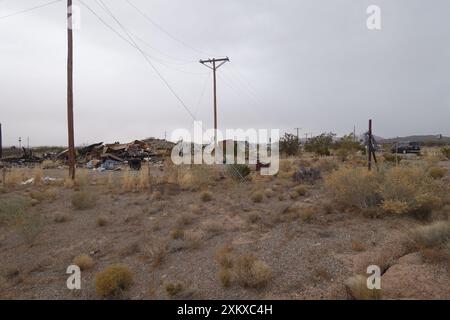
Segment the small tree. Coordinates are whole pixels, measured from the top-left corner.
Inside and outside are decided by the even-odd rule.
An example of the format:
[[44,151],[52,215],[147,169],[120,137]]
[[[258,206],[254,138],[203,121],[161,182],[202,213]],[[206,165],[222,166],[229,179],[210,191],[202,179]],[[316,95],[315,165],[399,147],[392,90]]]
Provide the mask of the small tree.
[[285,134],[280,140],[280,152],[284,153],[289,156],[296,155],[299,153],[300,147],[300,142],[297,136],[293,135],[294,134],[285,133]]
[[321,135],[311,138],[306,142],[305,143],[305,148],[304,146],[305,151],[310,152],[312,152],[320,156],[328,156],[331,154],[329,150],[333,143],[333,140],[336,135],[336,134],[329,132],[331,133],[322,133]]
[[337,142],[336,142],[334,147],[337,149],[337,155],[342,159],[340,160],[345,161],[348,157],[350,155],[356,152],[364,149],[364,148],[358,140],[357,142],[353,133],[350,134],[346,135],[345,135]]

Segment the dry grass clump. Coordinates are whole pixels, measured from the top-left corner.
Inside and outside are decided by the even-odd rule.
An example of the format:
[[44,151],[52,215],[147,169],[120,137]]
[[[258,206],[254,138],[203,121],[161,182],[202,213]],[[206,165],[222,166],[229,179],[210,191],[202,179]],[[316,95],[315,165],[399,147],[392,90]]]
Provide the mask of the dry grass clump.
[[57,197],[57,195],[58,193],[56,188],[49,188],[44,191],[34,190],[33,189],[30,193],[30,197],[33,199],[39,201],[37,202],[41,202],[45,200],[50,201],[54,201]]
[[254,192],[251,196],[251,200],[255,203],[261,203],[263,199],[263,197],[264,197],[262,192],[258,191]]
[[217,235],[223,232],[224,232],[225,229],[224,224],[218,221],[217,221],[210,220],[203,223],[203,230],[204,230],[213,235]]
[[71,200],[72,206],[77,210],[84,210],[89,209],[94,207],[96,202],[96,196],[92,192],[82,191],[75,191],[72,195]]
[[54,217],[54,222],[58,223],[62,223],[66,222],[70,220],[69,216],[66,214],[57,213]]
[[74,258],[73,264],[78,266],[82,271],[90,269],[93,267],[94,263],[93,259],[88,255],[86,254],[82,254]]
[[123,173],[122,180],[122,190],[125,192],[133,192],[135,189],[137,184],[137,180],[134,174],[129,171],[131,170],[127,170]]
[[42,168],[34,168],[32,174],[32,175],[34,179],[34,185],[41,185],[43,181],[44,173]]
[[144,166],[139,172],[139,174],[137,178],[137,189],[140,191],[148,190],[150,188],[151,182],[150,168],[148,166]]
[[326,158],[321,158],[323,159],[319,159],[315,166],[318,169],[322,172],[331,172],[337,170],[339,167],[339,165],[335,160]]
[[180,227],[185,226],[192,224],[195,218],[195,217],[193,214],[184,212],[186,213],[183,213],[178,217],[176,221],[176,225]]
[[450,223],[447,221],[441,221],[428,225],[419,227],[412,232],[413,239],[418,248],[431,248],[439,246],[444,244],[449,241],[450,237]]
[[176,227],[178,228],[173,229],[170,233],[171,238],[175,240],[180,240],[184,239],[185,235],[184,230],[180,229],[182,228]]
[[213,183],[213,172],[211,166],[205,165],[194,165],[187,168],[179,168],[181,169],[178,175],[178,179],[177,183],[179,184],[182,189],[186,189],[195,191],[200,190],[206,188]]
[[20,168],[12,168],[6,171],[5,179],[5,182],[6,186],[15,186],[26,180],[26,171]]
[[44,221],[42,216],[38,213],[30,211],[31,202],[29,198],[15,196],[1,199],[0,200],[0,225],[12,226],[20,233],[29,244],[33,244],[36,238],[40,233],[44,226]]
[[184,284],[178,281],[176,282],[165,283],[165,290],[169,298],[173,299],[180,295],[184,290]]
[[360,252],[365,250],[366,249],[364,245],[364,244],[357,240],[353,240],[355,239],[351,240],[351,249],[354,251]]
[[162,199],[162,193],[159,191],[154,191],[151,196],[151,199],[154,201],[158,201]]
[[400,167],[386,168],[378,172],[374,171],[370,172],[363,168],[343,168],[330,174],[327,178],[325,184],[327,189],[338,204],[348,207],[355,207],[361,209],[369,209],[379,207],[386,213],[399,214],[410,214],[423,219],[429,218],[433,210],[438,209],[443,206],[446,191],[446,187],[442,183],[429,177],[425,168],[417,166],[398,166]]
[[0,225],[9,225],[17,223],[17,221],[22,219],[26,214],[26,209],[30,206],[31,202],[28,198],[16,196],[0,199]]
[[96,275],[95,278],[95,286],[97,294],[102,297],[114,297],[126,290],[130,287],[133,281],[133,276],[130,270],[126,266],[118,265],[112,265]]
[[261,288],[265,286],[272,277],[272,270],[262,261],[258,259],[252,254],[246,253],[238,255],[233,252],[233,248],[228,245],[221,248],[216,252],[215,259],[219,267],[218,277],[221,283],[224,287],[229,287],[232,281],[234,281],[243,287],[248,288]]
[[201,193],[201,200],[204,202],[208,202],[212,200],[213,198],[213,196],[211,192],[207,191]]
[[237,257],[235,265],[233,269],[237,281],[242,287],[259,288],[264,287],[268,282],[272,276],[272,272],[270,268],[263,262],[259,260],[251,254],[244,254]]
[[436,179],[440,179],[444,177],[447,174],[448,170],[448,169],[441,167],[435,166],[428,168],[428,174],[431,178]]
[[99,218],[98,216],[96,220],[96,224],[99,228],[100,227],[106,226],[108,222],[107,218],[103,216],[99,216]]
[[367,278],[362,275],[357,275],[352,277],[351,277],[345,281],[345,285],[348,295],[350,299],[359,300],[377,300],[381,298],[381,290],[375,289],[369,289],[367,286]]
[[300,197],[300,196],[304,196],[307,195],[308,189],[305,185],[299,185],[295,187],[294,187],[290,194],[291,199],[296,199]]

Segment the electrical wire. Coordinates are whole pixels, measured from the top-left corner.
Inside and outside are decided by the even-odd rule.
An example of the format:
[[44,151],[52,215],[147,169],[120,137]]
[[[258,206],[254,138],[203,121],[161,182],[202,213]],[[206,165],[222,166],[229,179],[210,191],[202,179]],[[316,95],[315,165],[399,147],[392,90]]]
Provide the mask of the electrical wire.
[[63,1],[61,0],[54,0],[40,5],[29,8],[12,13],[7,15],[1,16],[0,15],[0,19],[3,19],[18,15],[24,13],[30,12],[31,11],[49,6],[57,3]]
[[172,94],[189,114],[195,122],[196,119],[194,115],[178,94],[176,92],[151,61],[147,54],[136,44],[132,37],[128,34],[126,30],[123,26],[111,12],[107,6],[102,2],[104,9],[108,11],[111,16],[121,28],[127,35],[130,40],[126,39],[123,35],[119,33],[111,26],[104,20],[91,8],[82,0],[77,0],[93,14],[106,26],[117,35],[122,39],[128,43],[142,54],[146,61],[149,65],[168,88]]
[[184,41],[176,37],[169,32],[156,22],[147,14],[144,12],[129,0],[124,0],[132,7],[142,16],[155,27],[172,39],[177,42],[186,47],[200,54],[205,55],[211,55],[211,54],[203,52],[203,51],[196,48],[188,44]]

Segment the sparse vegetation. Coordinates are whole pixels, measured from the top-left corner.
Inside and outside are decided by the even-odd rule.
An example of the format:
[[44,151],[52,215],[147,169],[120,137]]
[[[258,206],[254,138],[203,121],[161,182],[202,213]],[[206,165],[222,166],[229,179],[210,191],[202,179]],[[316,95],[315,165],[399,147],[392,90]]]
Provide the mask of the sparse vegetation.
[[444,177],[448,171],[448,169],[441,167],[435,166],[428,169],[428,174],[431,178],[436,179],[440,179]]
[[412,232],[414,242],[418,248],[433,248],[445,244],[450,238],[450,223],[446,221],[441,221],[428,225],[419,227]]
[[337,202],[346,206],[364,209],[379,207],[387,213],[402,214],[410,214],[422,219],[429,218],[433,210],[442,207],[445,196],[445,189],[439,183],[428,177],[424,168],[417,166],[413,166],[405,167],[402,166],[384,169],[379,172],[373,171],[369,172],[363,168],[343,168],[330,174],[326,180],[326,186],[331,195]]
[[84,210],[92,208],[95,206],[96,199],[95,195],[87,191],[75,191],[72,195],[71,202],[73,207],[77,210]]
[[73,262],[75,266],[76,265],[83,271],[90,269],[93,267],[94,263],[93,259],[88,255],[86,254],[82,254],[76,257],[75,258]]
[[362,275],[356,275],[346,280],[345,284],[347,291],[347,293],[350,299],[359,300],[377,300],[381,298],[381,291],[376,289],[369,289],[367,286],[367,278]]
[[95,280],[95,286],[97,294],[101,297],[107,298],[111,298],[117,296],[130,287],[133,281],[133,276],[130,270],[126,266],[120,265],[112,265],[96,275]]
[[237,282],[243,287],[258,288],[264,287],[268,282],[272,276],[272,272],[270,268],[263,262],[259,260],[254,256],[250,254],[244,254],[237,257],[235,266],[233,269]]
[[172,299],[178,296],[184,289],[184,285],[180,282],[176,281],[178,282],[174,282],[166,283],[165,286],[165,290],[169,298],[173,298]]
[[298,154],[300,150],[300,142],[297,136],[292,134],[286,133],[285,133],[283,137],[280,138],[279,144],[280,152],[283,153],[288,156],[294,156]]
[[107,218],[103,216],[98,216],[96,220],[96,224],[98,227],[102,227],[106,226],[108,222]]
[[201,200],[204,202],[208,202],[212,200],[213,198],[213,196],[211,192],[207,191],[201,193]]
[[259,191],[256,192],[255,192],[251,195],[251,199],[254,203],[258,203],[262,202],[263,198],[263,193]]

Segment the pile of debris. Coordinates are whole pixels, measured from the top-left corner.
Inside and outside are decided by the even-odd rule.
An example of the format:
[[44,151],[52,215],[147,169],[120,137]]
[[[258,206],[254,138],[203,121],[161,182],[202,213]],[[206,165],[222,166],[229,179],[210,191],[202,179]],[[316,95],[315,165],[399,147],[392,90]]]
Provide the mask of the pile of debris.
[[3,158],[2,161],[6,163],[14,164],[19,165],[25,165],[30,164],[41,163],[44,159],[40,157],[34,155],[31,149],[27,149],[23,147],[22,148],[23,153],[21,156],[15,157],[11,157]]
[[[105,144],[102,142],[76,149],[77,163],[84,164],[90,169],[111,170],[119,170],[121,164],[128,163],[132,169],[140,170],[141,166],[141,162],[145,160],[154,162],[161,161],[164,156],[170,155],[172,149],[174,144],[164,140],[151,139],[144,141],[136,140],[129,143],[123,144],[117,142],[113,144]],[[65,150],[56,156],[59,159],[63,159],[67,160],[68,150]]]

